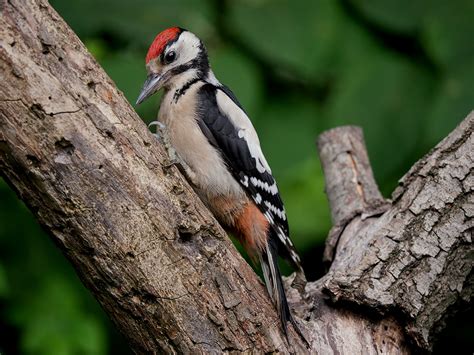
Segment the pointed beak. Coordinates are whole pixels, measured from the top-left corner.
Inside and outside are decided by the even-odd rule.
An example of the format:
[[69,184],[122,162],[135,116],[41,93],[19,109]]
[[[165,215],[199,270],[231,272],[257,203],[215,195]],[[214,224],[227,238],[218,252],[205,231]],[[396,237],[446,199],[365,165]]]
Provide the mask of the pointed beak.
[[149,74],[145,82],[138,98],[136,102],[136,105],[138,105],[144,101],[149,97],[159,90],[163,84],[162,75],[151,73],[153,74]]

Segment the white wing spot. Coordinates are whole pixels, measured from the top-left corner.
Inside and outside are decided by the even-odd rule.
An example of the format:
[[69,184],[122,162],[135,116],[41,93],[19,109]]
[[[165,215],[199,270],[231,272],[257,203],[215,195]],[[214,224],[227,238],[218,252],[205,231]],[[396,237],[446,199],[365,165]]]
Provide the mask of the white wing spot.
[[279,233],[277,234],[282,243],[285,244],[287,239],[286,235],[281,233]]
[[270,202],[266,201],[264,203],[267,208],[281,219],[284,220],[286,220],[286,215],[284,209],[283,211],[272,205]]
[[256,187],[258,187],[267,192],[273,194],[271,195],[275,195],[278,193],[278,189],[275,181],[272,185],[270,185],[266,182],[264,182],[254,177],[251,177],[250,180],[252,184]]
[[254,199],[257,204],[260,204],[262,201],[262,197],[258,192]]
[[289,244],[292,248],[293,246],[293,244],[291,240],[286,234],[280,226],[279,228],[279,233],[285,236],[286,238],[286,244]]
[[300,259],[298,255],[295,251],[291,250],[291,254],[292,258],[298,262],[300,262]]
[[246,187],[250,186],[249,185],[249,180],[248,176],[245,175],[243,181],[241,178],[241,183]]
[[272,224],[274,224],[274,221],[272,216],[268,211],[264,213],[264,214],[268,221]]

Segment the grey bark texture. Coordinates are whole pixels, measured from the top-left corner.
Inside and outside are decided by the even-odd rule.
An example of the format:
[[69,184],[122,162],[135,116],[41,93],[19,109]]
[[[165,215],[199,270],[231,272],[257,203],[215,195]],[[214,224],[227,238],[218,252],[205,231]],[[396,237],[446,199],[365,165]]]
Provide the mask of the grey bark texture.
[[[324,278],[324,291],[333,302],[349,302],[354,305],[371,308],[382,314],[396,314],[405,325],[405,331],[418,347],[429,349],[434,341],[433,335],[444,326],[445,317],[463,303],[468,304],[472,298],[474,278],[472,272],[474,257],[473,237],[474,225],[474,111],[446,138],[441,142],[426,156],[415,164],[401,180],[393,194],[390,206],[383,204],[377,197],[369,200],[365,196],[373,196],[373,183],[366,184],[361,178],[360,203],[349,206],[367,205],[366,213],[355,207],[355,217],[345,224],[337,239],[337,249],[328,274]],[[354,180],[359,180],[360,173],[367,166],[356,159],[352,175]],[[339,159],[334,159],[329,169],[340,169]],[[337,201],[338,197],[329,190],[328,199]],[[346,141],[344,133],[340,137]]]
[[474,117],[473,113],[402,179],[390,203],[383,199],[375,185],[360,129],[350,127],[329,131],[320,138],[319,144],[335,226],[330,234],[326,256],[330,269],[325,276],[299,290],[291,287],[293,277],[287,278],[288,297],[297,319],[311,344],[309,351],[293,331],[290,346],[282,336],[278,318],[261,281],[238,253],[221,228],[174,166],[169,166],[165,152],[115,86],[72,31],[45,0],[4,0],[1,4],[0,38],[0,167],[2,176],[24,201],[73,265],[79,276],[127,339],[135,353],[191,353],[262,352],[341,354],[408,353],[415,349],[429,349],[445,318],[472,298],[474,153]]

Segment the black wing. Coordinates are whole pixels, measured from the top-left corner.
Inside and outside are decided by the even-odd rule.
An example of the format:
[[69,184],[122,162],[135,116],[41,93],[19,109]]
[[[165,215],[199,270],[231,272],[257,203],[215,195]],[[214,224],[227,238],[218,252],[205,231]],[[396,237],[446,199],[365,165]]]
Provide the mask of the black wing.
[[[208,83],[202,86],[199,90],[198,124],[202,131],[209,141],[221,154],[232,173],[268,220],[273,230],[270,236],[275,239],[278,246],[278,251],[280,255],[291,262],[295,268],[301,269],[300,260],[289,237],[289,228],[283,204],[274,179],[270,172],[261,168],[267,164],[258,145],[260,155],[256,156],[255,149],[251,153],[251,148],[242,133],[241,127],[236,127],[235,118],[229,117],[235,113],[241,115],[243,109],[231,91],[226,87],[218,87]],[[232,101],[232,106],[225,109],[219,106],[216,96],[219,90]],[[245,116],[251,129],[254,130],[249,119]]]

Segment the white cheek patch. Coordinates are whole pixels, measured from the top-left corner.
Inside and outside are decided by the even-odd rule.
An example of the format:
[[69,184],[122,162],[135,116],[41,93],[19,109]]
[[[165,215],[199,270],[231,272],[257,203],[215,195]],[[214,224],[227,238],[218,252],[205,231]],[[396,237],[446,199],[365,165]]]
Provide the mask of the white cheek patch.
[[198,56],[200,49],[200,41],[195,35],[191,33],[186,31],[181,34],[177,41],[170,46],[167,50],[166,53],[170,51],[175,51],[177,57],[176,61],[171,64],[170,67],[176,67],[183,64],[187,63],[191,61]]

